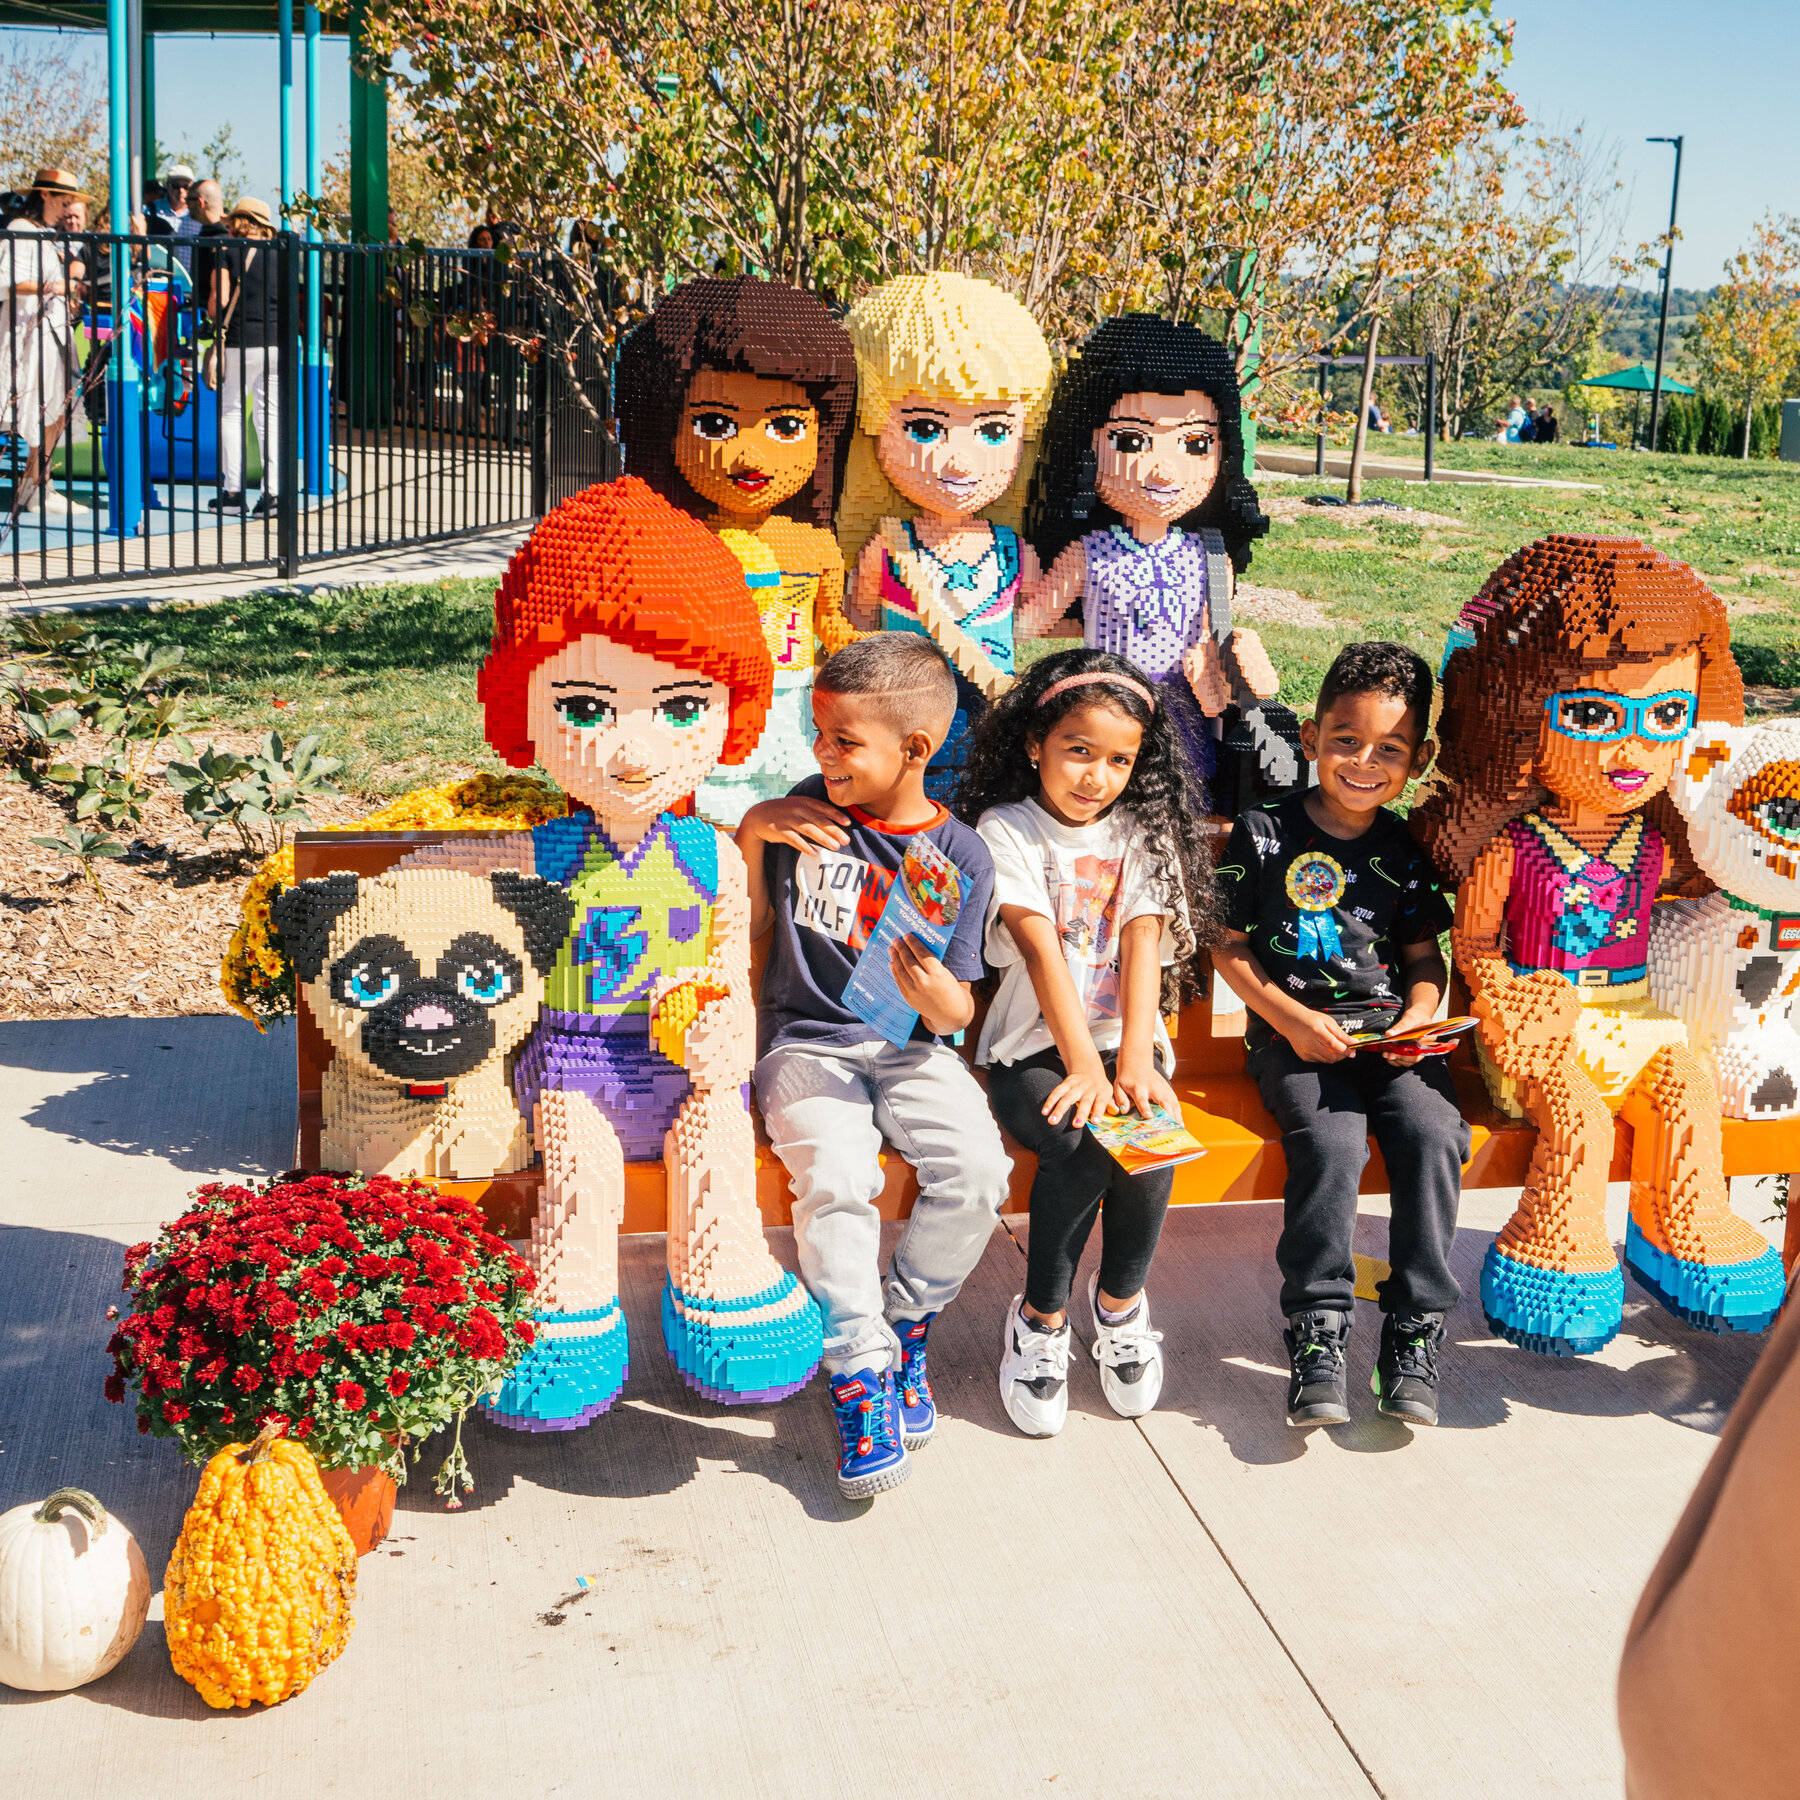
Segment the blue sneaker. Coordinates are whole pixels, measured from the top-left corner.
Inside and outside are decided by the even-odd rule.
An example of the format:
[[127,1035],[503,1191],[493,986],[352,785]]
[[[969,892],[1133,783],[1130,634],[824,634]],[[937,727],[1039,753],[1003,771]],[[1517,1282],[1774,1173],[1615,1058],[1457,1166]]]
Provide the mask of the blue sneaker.
[[937,1314],[931,1313],[914,1320],[895,1321],[895,1328],[901,1344],[902,1360],[897,1382],[903,1445],[909,1451],[919,1449],[930,1440],[935,1430],[937,1417],[927,1370],[928,1331]]
[[1520,1261],[1507,1255],[1497,1240],[1490,1245],[1484,1259],[1480,1287],[1484,1316],[1495,1335],[1534,1353],[1563,1357],[1594,1354],[1611,1342],[1621,1329],[1624,1292],[1622,1275],[1617,1267],[1595,1272],[1568,1272]]
[[497,1389],[482,1400],[481,1411],[493,1422],[514,1429],[538,1432],[579,1429],[612,1406],[628,1374],[628,1335],[625,1317],[616,1300],[592,1311],[538,1313],[535,1319],[537,1334],[532,1346]]
[[740,1298],[723,1300],[687,1295],[665,1276],[661,1299],[661,1316],[665,1346],[686,1385],[703,1396],[721,1404],[759,1404],[777,1401],[804,1387],[816,1370],[822,1350],[823,1324],[818,1305],[793,1274],[782,1269],[769,1289]]
[[910,1460],[901,1437],[899,1409],[893,1372],[870,1369],[842,1373],[832,1379],[830,1386],[841,1447],[838,1480],[841,1492],[849,1499],[864,1499],[900,1485],[911,1474]]
[[1766,1244],[1749,1259],[1726,1263],[1704,1263],[1685,1260],[1651,1243],[1633,1218],[1628,1218],[1625,1261],[1638,1281],[1671,1313],[1696,1328],[1718,1332],[1760,1333],[1768,1329],[1785,1298],[1785,1270],[1779,1254]]

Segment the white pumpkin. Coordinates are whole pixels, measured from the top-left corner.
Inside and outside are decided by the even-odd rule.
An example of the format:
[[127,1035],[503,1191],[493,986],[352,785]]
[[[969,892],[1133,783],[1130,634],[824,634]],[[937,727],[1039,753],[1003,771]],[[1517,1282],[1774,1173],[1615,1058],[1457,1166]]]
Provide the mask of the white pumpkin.
[[144,1556],[130,1531],[85,1490],[65,1487],[35,1506],[27,1503],[0,1514],[0,1684],[31,1691],[64,1691],[90,1682],[112,1669],[134,1644],[143,1629],[152,1587]]

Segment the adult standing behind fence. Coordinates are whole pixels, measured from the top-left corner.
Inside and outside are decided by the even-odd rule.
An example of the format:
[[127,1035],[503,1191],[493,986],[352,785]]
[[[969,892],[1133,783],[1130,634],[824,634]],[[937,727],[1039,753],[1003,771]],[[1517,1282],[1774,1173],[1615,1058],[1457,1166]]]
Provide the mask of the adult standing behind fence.
[[49,478],[49,459],[62,432],[72,426],[80,405],[74,333],[84,268],[77,245],[59,243],[54,233],[84,231],[88,199],[69,172],[55,167],[39,170],[32,184],[32,211],[11,221],[0,241],[0,319],[3,323],[0,369],[0,425],[14,433],[27,447],[26,463],[16,476],[18,496],[35,496],[35,508],[46,517],[86,511],[55,492]]
[[243,510],[247,430],[244,401],[250,400],[262,465],[261,493],[252,516],[267,517],[276,510],[279,482],[279,339],[280,282],[276,256],[270,244],[275,232],[269,209],[261,200],[245,197],[225,217],[231,238],[215,252],[208,309],[222,346],[219,417],[221,488],[208,507],[219,513]]

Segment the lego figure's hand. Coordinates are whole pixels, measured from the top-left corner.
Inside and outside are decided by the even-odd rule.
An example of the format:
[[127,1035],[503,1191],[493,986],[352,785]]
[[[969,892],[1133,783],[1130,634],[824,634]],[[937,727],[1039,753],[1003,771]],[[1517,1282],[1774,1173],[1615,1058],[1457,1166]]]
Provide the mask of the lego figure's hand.
[[1580,1018],[1580,1003],[1575,988],[1560,972],[1540,969],[1522,976],[1485,979],[1470,1008],[1481,1023],[1478,1028],[1483,1046],[1501,1072],[1519,1079],[1531,1075],[1542,1061],[1544,1050],[1572,1037]]
[[663,976],[652,999],[651,1028],[657,1047],[665,1057],[685,1068],[698,1088],[734,1085],[746,1080],[754,1063],[755,1018],[748,999],[738,1000],[725,985],[704,973]]
[[1279,691],[1279,677],[1257,633],[1248,628],[1233,628],[1228,645],[1228,653],[1235,662],[1244,682],[1259,700],[1268,701],[1275,699]]
[[1188,649],[1184,655],[1183,672],[1204,715],[1213,718],[1220,716],[1230,701],[1230,689],[1226,680],[1217,644],[1209,634]]

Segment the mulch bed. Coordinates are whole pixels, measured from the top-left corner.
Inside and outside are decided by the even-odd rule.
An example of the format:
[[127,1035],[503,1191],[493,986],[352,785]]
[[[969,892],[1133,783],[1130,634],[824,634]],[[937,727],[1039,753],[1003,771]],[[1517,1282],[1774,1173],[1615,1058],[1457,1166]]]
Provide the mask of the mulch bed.
[[[34,836],[60,836],[71,818],[52,790],[33,789],[9,766],[0,766],[0,1020],[81,1016],[156,1017],[229,1011],[218,985],[219,964],[237,923],[240,896],[261,859],[234,854],[235,835],[215,830],[209,845],[166,787],[154,789],[141,825],[111,834],[129,846],[128,858],[95,861],[105,897],[98,896],[74,862],[30,842]],[[355,821],[378,803],[350,796],[318,801],[311,809],[316,824]],[[205,735],[220,746],[248,753],[261,740],[213,730]]]

